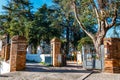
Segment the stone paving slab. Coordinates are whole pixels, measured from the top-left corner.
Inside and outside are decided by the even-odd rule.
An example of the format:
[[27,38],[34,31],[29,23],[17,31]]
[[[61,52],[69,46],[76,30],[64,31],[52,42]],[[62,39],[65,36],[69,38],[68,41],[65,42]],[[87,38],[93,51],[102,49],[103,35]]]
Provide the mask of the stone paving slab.
[[0,80],[82,80],[83,78],[84,77],[90,74],[91,72],[92,71],[88,71],[84,69],[81,67],[77,66],[57,67],[48,67],[38,64],[27,64],[26,69],[23,71],[12,72],[7,74],[4,74],[0,76]]
[[120,80],[120,72],[119,74],[117,73],[109,73],[99,72],[95,72],[93,73],[85,79],[83,80]]

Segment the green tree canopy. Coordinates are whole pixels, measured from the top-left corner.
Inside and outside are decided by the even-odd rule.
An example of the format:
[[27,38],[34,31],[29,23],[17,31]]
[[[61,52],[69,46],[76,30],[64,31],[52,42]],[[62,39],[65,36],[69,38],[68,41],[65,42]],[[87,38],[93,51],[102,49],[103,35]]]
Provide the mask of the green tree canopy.
[[25,26],[27,26],[29,21],[31,21],[33,17],[31,12],[32,6],[30,2],[28,1],[30,0],[9,0],[6,6],[3,6],[3,8],[5,11],[4,22],[3,20],[4,24],[3,22],[4,29],[6,33],[10,34],[10,36],[17,35],[19,35],[26,36],[27,32],[26,29],[27,27]]
[[[94,45],[97,52],[95,52],[99,54],[100,51],[99,50],[100,45],[103,44],[103,38],[105,37],[106,33],[111,27],[115,26],[115,25],[117,21],[118,18],[119,20],[120,13],[119,15],[120,9],[120,4],[119,0],[74,0],[70,1],[64,0],[54,0],[57,2],[67,10],[70,10],[66,12],[70,12],[72,10],[74,12],[75,18],[78,23],[80,27],[92,40]],[[89,30],[87,29],[89,28],[93,28],[93,26],[94,26],[98,27],[95,29],[97,29],[95,34],[94,34]]]

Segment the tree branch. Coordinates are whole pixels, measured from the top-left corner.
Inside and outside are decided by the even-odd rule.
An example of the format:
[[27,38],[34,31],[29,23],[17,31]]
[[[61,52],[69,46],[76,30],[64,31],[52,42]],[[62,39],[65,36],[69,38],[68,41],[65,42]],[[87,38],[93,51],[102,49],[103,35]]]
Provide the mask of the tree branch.
[[105,25],[108,26],[108,23],[106,19],[105,20]]
[[75,17],[78,23],[84,32],[92,39],[94,39],[94,38],[93,34],[87,31],[84,26],[81,22],[77,14],[78,14],[75,2],[73,2],[74,11]]
[[113,26],[114,26],[115,22],[116,24],[117,13],[117,9],[115,9],[115,13],[113,19],[112,18],[112,23],[107,26],[107,28],[109,28]]
[[98,31],[102,30],[101,29],[101,23],[99,18],[99,14],[97,8],[93,6],[93,7],[95,11],[98,23]]

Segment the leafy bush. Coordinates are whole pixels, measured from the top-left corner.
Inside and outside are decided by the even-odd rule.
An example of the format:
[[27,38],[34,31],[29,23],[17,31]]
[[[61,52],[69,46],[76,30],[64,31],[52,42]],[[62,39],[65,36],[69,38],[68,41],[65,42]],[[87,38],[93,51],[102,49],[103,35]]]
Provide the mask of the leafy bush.
[[77,49],[80,50],[81,50],[82,46],[88,44],[92,44],[93,43],[90,37],[83,37],[82,39],[78,41],[78,44]]

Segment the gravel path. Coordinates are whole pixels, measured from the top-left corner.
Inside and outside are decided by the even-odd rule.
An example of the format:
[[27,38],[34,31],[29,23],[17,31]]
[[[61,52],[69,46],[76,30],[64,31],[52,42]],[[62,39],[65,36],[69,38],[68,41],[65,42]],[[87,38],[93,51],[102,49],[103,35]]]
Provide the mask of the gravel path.
[[82,67],[77,66],[61,67],[47,67],[39,64],[35,64],[34,62],[34,64],[28,63],[25,70],[23,71],[12,72],[7,74],[0,75],[0,80],[82,80],[82,78],[90,73],[91,71],[84,70]]

